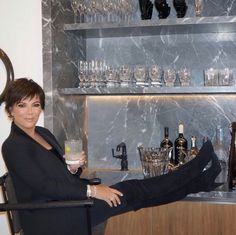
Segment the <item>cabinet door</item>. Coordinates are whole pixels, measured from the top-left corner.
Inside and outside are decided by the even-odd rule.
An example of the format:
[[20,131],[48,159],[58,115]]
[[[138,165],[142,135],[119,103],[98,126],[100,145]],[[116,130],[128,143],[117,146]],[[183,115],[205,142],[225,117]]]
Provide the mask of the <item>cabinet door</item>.
[[152,208],[147,208],[149,209],[142,209],[138,211],[134,212],[130,212],[110,218],[108,221],[105,232],[105,235],[129,235],[133,234],[138,235],[151,235],[152,233]]

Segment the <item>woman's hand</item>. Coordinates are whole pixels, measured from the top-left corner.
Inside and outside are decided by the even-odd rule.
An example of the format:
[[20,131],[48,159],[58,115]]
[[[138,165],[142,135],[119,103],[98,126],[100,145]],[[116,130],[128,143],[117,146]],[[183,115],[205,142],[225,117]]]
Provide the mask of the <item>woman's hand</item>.
[[67,164],[69,168],[69,169],[73,174],[73,172],[77,172],[78,170],[78,168],[83,167],[86,165],[87,161],[87,156],[83,150],[80,154],[79,159],[78,158],[79,162],[75,164]]
[[120,197],[124,195],[119,191],[110,187],[109,187],[105,185],[99,184],[101,185],[91,186],[92,187],[96,187],[96,190],[93,189],[93,193],[95,193],[95,195],[91,195],[95,198],[106,201],[109,205],[111,207],[115,206],[116,207],[121,204],[121,202]]

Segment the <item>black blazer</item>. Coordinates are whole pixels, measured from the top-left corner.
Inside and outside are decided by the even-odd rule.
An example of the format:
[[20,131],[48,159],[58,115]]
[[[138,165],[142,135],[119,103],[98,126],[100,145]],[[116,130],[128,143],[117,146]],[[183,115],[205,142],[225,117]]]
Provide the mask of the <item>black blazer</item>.
[[[63,157],[63,151],[56,139],[50,131],[41,127],[36,127],[36,131],[52,146],[56,149],[60,156],[56,155],[51,151],[46,149],[34,140],[12,122],[11,131],[9,136],[2,145],[2,154],[15,188],[18,202],[36,202],[58,200],[73,200],[86,198],[87,184],[85,180],[80,179],[79,174],[73,175],[67,170]],[[24,231],[24,235],[50,235],[54,234],[61,235],[78,235],[85,234],[86,222],[85,208],[69,208],[67,209],[57,209],[39,210],[20,212],[20,218]]]

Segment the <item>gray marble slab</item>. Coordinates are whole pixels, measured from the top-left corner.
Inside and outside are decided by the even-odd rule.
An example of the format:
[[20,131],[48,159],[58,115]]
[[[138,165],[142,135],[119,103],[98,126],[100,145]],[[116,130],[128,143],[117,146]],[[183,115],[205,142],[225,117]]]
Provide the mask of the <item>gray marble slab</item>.
[[[43,49],[43,78],[46,95],[45,126],[55,134],[61,144],[68,138],[82,138],[84,147],[88,154],[89,159],[88,163],[91,167],[120,169],[120,161],[111,157],[111,149],[121,142],[126,142],[128,154],[129,168],[140,169],[140,163],[137,151],[137,144],[142,143],[148,146],[158,146],[163,136],[164,125],[169,127],[172,141],[176,138],[178,123],[183,122],[185,126],[185,134],[188,141],[192,135],[197,135],[199,148],[204,135],[213,140],[216,126],[220,124],[224,129],[224,141],[228,148],[230,140],[229,124],[236,119],[236,103],[235,87],[212,88],[207,91],[203,84],[203,70],[211,67],[216,68],[233,68],[235,75],[236,61],[236,35],[235,30],[236,0],[230,0],[208,0],[204,1],[203,17],[195,18],[194,0],[187,0],[188,10],[185,18],[176,20],[176,13],[170,0],[171,13],[167,20],[162,21],[158,20],[157,13],[154,8],[152,21],[140,21],[140,13],[136,2],[135,11],[133,15],[134,22],[114,24],[73,24],[73,14],[69,0],[42,0]],[[159,64],[163,68],[173,68],[177,70],[183,67],[189,68],[192,73],[192,88],[184,88],[181,92],[179,86],[172,89],[137,88],[117,90],[97,89],[77,89],[79,84],[78,71],[78,60],[102,59],[108,64],[117,67],[126,64],[133,66],[137,64],[144,64],[148,66],[155,63]],[[85,37],[86,31],[97,36]],[[110,96],[100,96],[103,92]],[[69,27],[68,31],[63,29]]]
[[88,23],[66,24],[64,26],[64,31],[77,31],[87,38],[121,37],[144,36],[167,34],[165,35],[173,34],[184,34],[207,33],[232,33],[236,31],[235,24],[236,20],[236,16],[221,16],[219,17],[205,17],[177,18],[179,19],[174,18],[158,20],[148,20],[133,22],[123,23],[125,22],[115,23]]

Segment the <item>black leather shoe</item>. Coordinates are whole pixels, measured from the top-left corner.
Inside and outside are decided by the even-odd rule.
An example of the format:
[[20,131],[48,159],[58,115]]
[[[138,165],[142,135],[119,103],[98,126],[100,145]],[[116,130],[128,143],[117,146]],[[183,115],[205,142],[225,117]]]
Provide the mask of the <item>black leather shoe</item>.
[[201,175],[192,181],[193,182],[189,184],[188,189],[189,193],[195,193],[201,191],[209,192],[222,185],[224,183],[215,183],[215,180],[221,171],[221,167],[217,155],[216,157],[215,153],[211,161],[211,168],[210,166],[207,170],[203,171]]

